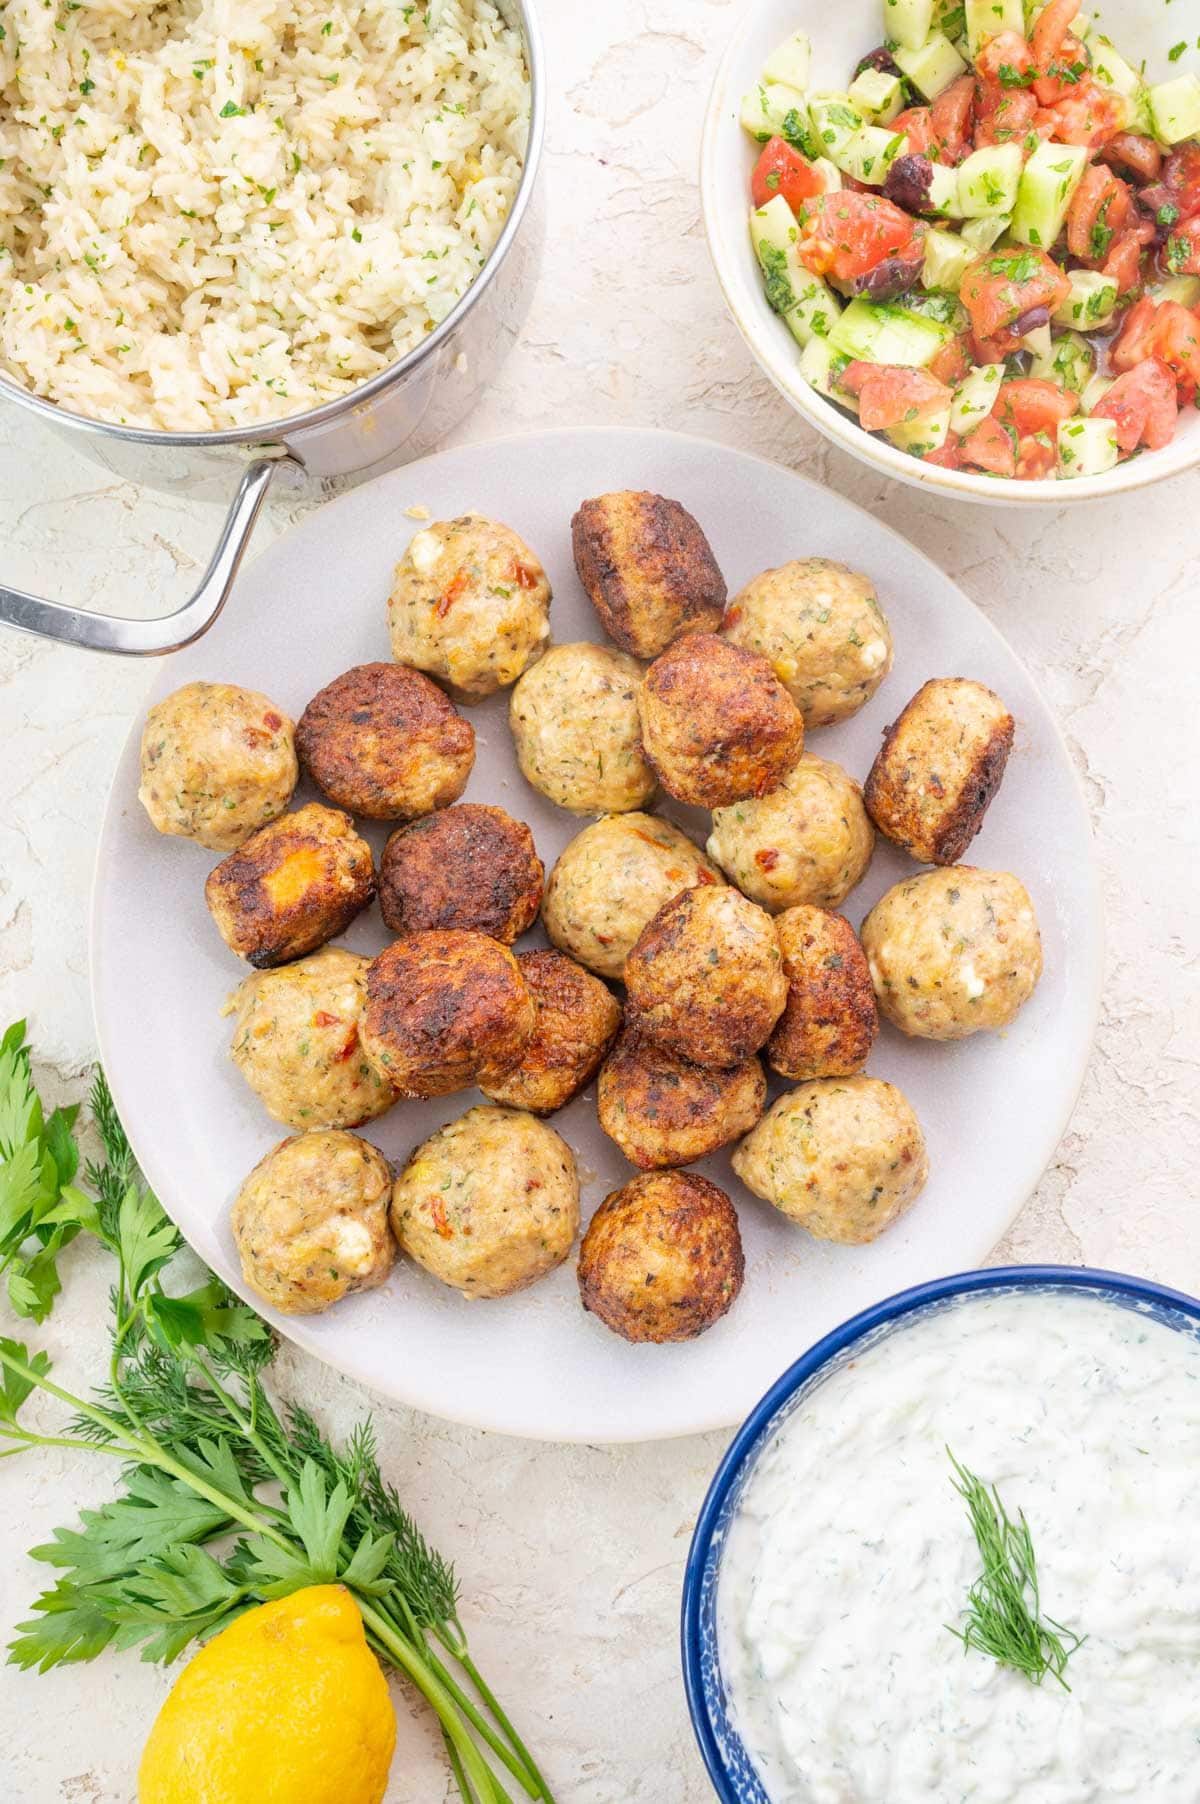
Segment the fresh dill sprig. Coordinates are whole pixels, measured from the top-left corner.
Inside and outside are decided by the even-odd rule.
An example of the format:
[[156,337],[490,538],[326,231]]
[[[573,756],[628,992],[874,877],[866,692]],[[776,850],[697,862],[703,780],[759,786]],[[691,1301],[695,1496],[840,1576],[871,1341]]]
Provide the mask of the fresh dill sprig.
[[1022,1511],[1014,1522],[1005,1509],[995,1485],[989,1487],[947,1450],[955,1475],[951,1482],[967,1504],[971,1525],[984,1569],[969,1591],[963,1628],[946,1625],[967,1650],[975,1649],[1016,1670],[1039,1686],[1049,1674],[1067,1691],[1071,1690],[1063,1674],[1069,1659],[1087,1639],[1041,1613],[1036,1557],[1028,1523]]

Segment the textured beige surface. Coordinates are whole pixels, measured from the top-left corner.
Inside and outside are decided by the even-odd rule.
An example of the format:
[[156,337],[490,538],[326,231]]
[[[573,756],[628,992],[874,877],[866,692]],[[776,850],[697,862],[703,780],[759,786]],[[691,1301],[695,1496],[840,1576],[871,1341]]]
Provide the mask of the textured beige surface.
[[[738,0],[612,0],[604,7],[554,0],[544,8],[555,87],[546,170],[550,230],[545,270],[524,343],[464,437],[576,423],[678,426],[783,460],[837,488],[907,534],[962,582],[1032,667],[1062,722],[1094,812],[1108,913],[1109,971],[1098,1050],[1060,1154],[999,1253],[1017,1259],[1089,1260],[1200,1289],[1196,1196],[1200,1157],[1200,938],[1196,780],[1200,475],[1118,502],[1023,516],[932,501],[870,475],[805,432],[751,366],[710,277],[693,191],[700,118],[713,64],[733,25]],[[693,1751],[677,1673],[677,1598],[690,1525],[725,1436],[611,1452],[513,1443],[378,1407],[388,1472],[464,1577],[464,1617],[480,1658],[542,1757],[562,1804],[706,1804],[711,1795]],[[0,723],[6,763],[0,825],[0,1012],[30,1014],[48,1082],[80,1072],[92,1055],[85,970],[89,868],[108,775],[150,675],[144,666],[94,660],[0,635]],[[1,411],[3,580],[105,607],[164,609],[195,578],[216,533],[216,509],[119,485],[6,408]],[[136,1757],[167,1677],[124,1656],[38,1679],[0,1671],[0,1770],[5,1804],[133,1804]],[[104,1469],[51,1453],[0,1465],[0,1628],[6,1630],[47,1575],[21,1552],[106,1490]],[[79,1381],[96,1354],[107,1271],[82,1248],[65,1259],[69,1295],[40,1337]],[[400,1738],[389,1804],[441,1804],[452,1795],[428,1719],[399,1690]],[[367,1400],[351,1385],[285,1352],[279,1370],[333,1427],[347,1426]],[[260,529],[262,542],[289,522],[282,502]]]

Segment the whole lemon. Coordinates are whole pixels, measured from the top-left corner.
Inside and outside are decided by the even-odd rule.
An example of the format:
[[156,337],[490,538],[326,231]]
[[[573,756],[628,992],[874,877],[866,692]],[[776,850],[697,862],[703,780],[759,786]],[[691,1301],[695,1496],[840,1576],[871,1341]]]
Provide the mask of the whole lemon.
[[205,1646],[181,1673],[162,1707],[149,1736],[139,1770],[139,1804],[381,1804],[397,1735],[395,1717],[381,1668],[366,1642],[360,1614],[345,1587],[330,1585],[305,1589],[247,1612]]

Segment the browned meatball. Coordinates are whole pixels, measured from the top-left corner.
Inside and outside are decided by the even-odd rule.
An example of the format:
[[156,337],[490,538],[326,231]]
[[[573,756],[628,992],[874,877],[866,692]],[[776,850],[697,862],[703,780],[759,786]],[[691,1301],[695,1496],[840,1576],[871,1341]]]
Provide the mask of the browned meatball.
[[775,789],[798,763],[804,748],[804,721],[797,706],[764,657],[707,633],[693,633],[676,642],[650,666],[638,698],[645,754],[664,788],[681,802],[716,809]]
[[638,1176],[605,1199],[594,1214],[581,1245],[578,1275],[582,1305],[628,1342],[682,1342],[699,1336],[726,1313],[742,1288],[744,1261],[737,1215],[727,1194],[698,1174],[671,1171]]
[[850,923],[841,914],[802,904],[775,917],[789,990],[785,1009],[767,1044],[766,1055],[774,1071],[794,1080],[853,1075],[864,1068],[878,1032],[878,1012],[867,958]]
[[419,672],[396,664],[378,662],[355,667],[332,681],[309,702],[298,725],[296,740],[301,763],[316,784],[339,806],[372,819],[412,819],[455,801],[464,790],[474,762],[475,732],[435,683]]
[[313,803],[285,814],[257,832],[213,869],[204,887],[207,905],[228,947],[257,968],[279,965],[309,953],[341,932],[370,901],[376,889],[371,851],[344,812]]
[[647,1039],[631,1028],[622,1033],[601,1069],[598,1091],[598,1114],[601,1127],[633,1164],[643,1169],[681,1166],[697,1161],[750,1131],[764,1112],[767,1080],[757,1056],[731,1071],[715,1071],[694,1065]]
[[677,502],[649,492],[620,491],[584,501],[572,521],[572,541],[577,572],[608,636],[636,657],[650,660],[681,634],[701,629],[715,630],[720,621],[728,591],[706,537],[693,516]]
[[926,682],[887,731],[864,788],[865,806],[881,832],[922,862],[950,865],[960,862],[979,828],[1004,775],[1014,736],[1014,719],[998,696],[984,685],[964,679],[936,679]]
[[470,1086],[485,1067],[516,1064],[535,1027],[534,999],[512,953],[489,936],[468,930],[416,933],[392,943],[372,963],[367,973],[367,1004],[359,1039],[370,1063],[403,1097],[430,1098]]
[[550,950],[537,950],[519,955],[517,962],[533,996],[536,1015],[534,1031],[514,1068],[482,1072],[478,1080],[480,1090],[495,1102],[545,1115],[563,1106],[592,1079],[621,1023],[621,1007],[606,985],[563,954]]
[[541,905],[545,869],[537,855],[531,830],[498,807],[463,803],[397,830],[389,839],[382,856],[379,881],[381,913],[387,926],[396,934],[452,929],[480,931],[508,945],[534,923]]
[[641,933],[626,961],[625,976],[630,1013],[641,1031],[691,1062],[721,1070],[739,1067],[765,1042],[785,1006],[788,988],[773,919],[731,887],[707,887],[684,890],[664,905]]

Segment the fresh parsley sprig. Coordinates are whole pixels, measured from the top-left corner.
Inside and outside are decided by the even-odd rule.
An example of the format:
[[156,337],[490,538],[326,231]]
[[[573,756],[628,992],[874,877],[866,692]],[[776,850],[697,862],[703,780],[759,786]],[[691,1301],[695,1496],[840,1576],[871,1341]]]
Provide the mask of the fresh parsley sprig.
[[[380,1470],[371,1423],[362,1423],[339,1452],[303,1408],[274,1406],[262,1379],[276,1348],[267,1326],[213,1277],[180,1296],[162,1283],[181,1247],[180,1236],[140,1176],[104,1078],[97,1075],[91,1108],[106,1154],[84,1174],[96,1197],[80,1196],[70,1225],[88,1227],[117,1259],[107,1383],[90,1398],[77,1397],[53,1381],[49,1356],[11,1339],[0,1339],[0,1458],[50,1445],[104,1454],[121,1463],[119,1494],[31,1552],[58,1574],[10,1645],[9,1662],[37,1671],[94,1658],[105,1649],[140,1648],[143,1659],[170,1663],[194,1640],[206,1640],[252,1606],[311,1585],[338,1582],[351,1590],[379,1658],[406,1675],[436,1712],[463,1804],[513,1804],[510,1780],[531,1800],[554,1801],[536,1763],[471,1658],[458,1613],[458,1586],[452,1568],[427,1542]],[[24,1157],[32,1166],[45,1157],[49,1131],[11,1073],[0,1097],[0,1135],[40,1150]],[[73,1412],[61,1433],[31,1426],[22,1412],[38,1390]],[[22,1031],[3,1042],[10,1055],[23,1052]]]
[[58,1108],[47,1116],[33,1083],[24,1020],[11,1025],[0,1040],[0,1273],[5,1277],[9,1301],[16,1315],[43,1322],[61,1288],[57,1265],[59,1252],[85,1227],[95,1226],[95,1204],[72,1184],[78,1169],[78,1152],[72,1135],[79,1107]]

